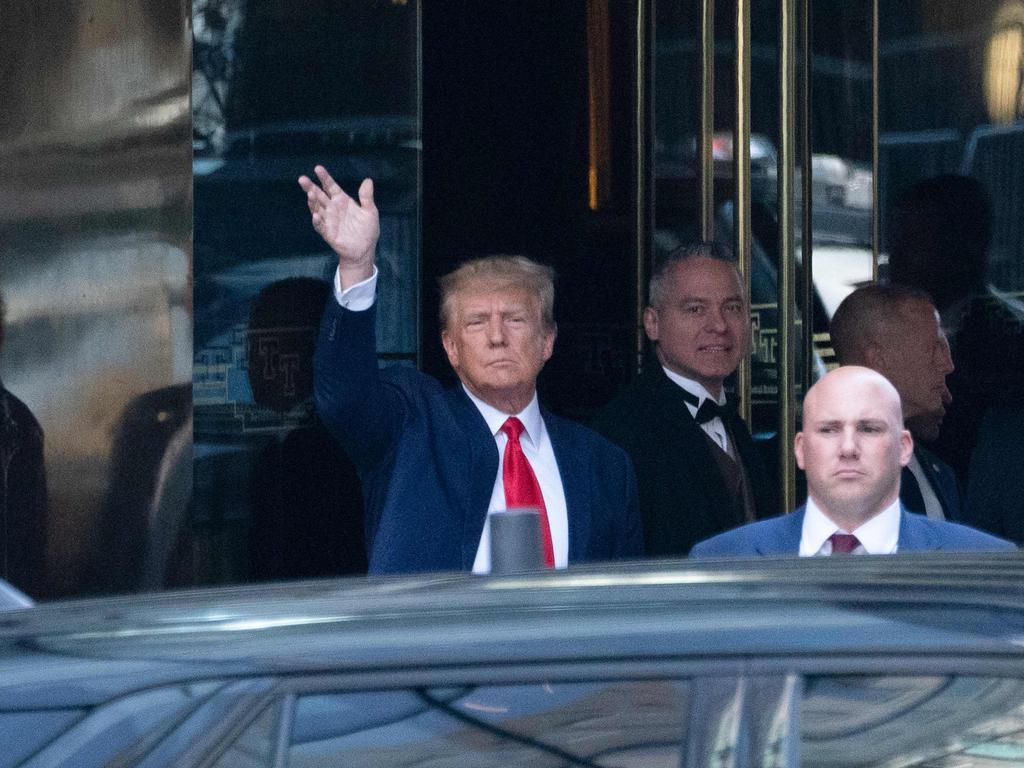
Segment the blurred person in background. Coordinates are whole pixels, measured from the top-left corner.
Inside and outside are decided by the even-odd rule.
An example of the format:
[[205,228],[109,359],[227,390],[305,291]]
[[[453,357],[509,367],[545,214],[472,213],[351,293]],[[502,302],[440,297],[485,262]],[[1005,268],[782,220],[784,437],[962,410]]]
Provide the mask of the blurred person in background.
[[[37,598],[45,593],[47,517],[47,489],[44,459],[44,435],[39,423],[27,406],[4,387],[0,380],[0,576],[33,598]],[[5,328],[5,304],[0,295],[0,352],[3,348]]]

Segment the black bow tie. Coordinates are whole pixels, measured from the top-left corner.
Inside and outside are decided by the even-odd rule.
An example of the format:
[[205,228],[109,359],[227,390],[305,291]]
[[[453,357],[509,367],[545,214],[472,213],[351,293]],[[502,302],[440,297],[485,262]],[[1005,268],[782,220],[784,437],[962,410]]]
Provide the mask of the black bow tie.
[[698,424],[702,425],[716,418],[724,419],[729,410],[729,404],[728,399],[725,405],[721,405],[709,398],[705,398],[702,403],[699,398],[686,390],[681,388],[684,400],[697,408],[694,417]]

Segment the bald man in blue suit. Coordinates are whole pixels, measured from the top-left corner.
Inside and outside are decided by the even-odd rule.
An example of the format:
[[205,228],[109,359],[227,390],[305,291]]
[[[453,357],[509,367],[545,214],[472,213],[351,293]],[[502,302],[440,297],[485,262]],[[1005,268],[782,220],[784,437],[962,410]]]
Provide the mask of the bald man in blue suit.
[[845,366],[832,371],[808,390],[803,407],[803,430],[797,434],[794,446],[797,463],[807,476],[808,503],[788,515],[747,525],[696,544],[691,554],[696,557],[759,555],[829,555],[839,551],[857,554],[887,554],[917,551],[994,551],[1014,549],[1014,544],[961,525],[932,519],[906,511],[899,500],[900,476],[914,449],[910,433],[904,428],[899,395],[891,383],[877,372],[858,366]]

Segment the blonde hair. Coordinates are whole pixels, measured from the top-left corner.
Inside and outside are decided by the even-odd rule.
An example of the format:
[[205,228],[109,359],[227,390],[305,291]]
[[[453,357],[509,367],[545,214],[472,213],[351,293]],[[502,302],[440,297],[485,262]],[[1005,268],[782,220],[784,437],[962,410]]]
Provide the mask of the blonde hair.
[[513,289],[526,291],[536,297],[540,309],[542,323],[546,329],[554,329],[554,271],[551,267],[537,263],[523,256],[515,255],[495,255],[474,259],[464,263],[452,272],[440,278],[439,285],[441,294],[440,313],[441,329],[447,329],[453,313],[455,297],[471,289],[500,291]]

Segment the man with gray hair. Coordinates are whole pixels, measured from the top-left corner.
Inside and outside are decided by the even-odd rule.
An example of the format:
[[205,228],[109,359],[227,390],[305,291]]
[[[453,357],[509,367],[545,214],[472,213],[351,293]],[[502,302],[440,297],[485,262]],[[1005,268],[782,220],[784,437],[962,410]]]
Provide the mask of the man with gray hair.
[[649,284],[649,303],[643,314],[645,332],[652,343],[657,360],[598,414],[592,426],[627,451],[636,465],[646,553],[651,556],[685,555],[697,541],[754,520],[778,514],[774,491],[749,432],[725,395],[724,383],[750,349],[749,301],[730,251],[715,243],[706,242],[676,249],[656,265]]
[[952,400],[945,378],[954,370],[947,341],[935,306],[927,293],[917,288],[894,284],[864,286],[851,293],[837,308],[830,325],[832,344],[840,364],[864,366],[880,373],[890,381],[899,393],[905,425],[914,438],[914,450],[902,472],[900,498],[907,509],[937,519],[962,519],[961,496],[956,477],[951,468],[920,443],[937,440],[946,409]]
[[375,345],[376,246],[380,230],[371,179],[363,180],[356,200],[348,196],[321,165],[316,167],[317,182],[300,177],[314,227],[338,256],[334,294],[325,308],[315,359],[315,397],[320,416],[354,461],[364,485],[370,573],[440,570],[490,571],[490,514],[511,507],[536,507],[540,512],[542,546],[547,566],[640,556],[642,545],[633,468],[624,452],[590,430],[549,413],[538,404],[535,379],[554,350],[553,271],[522,256],[496,256],[468,262],[441,280],[442,344],[461,384],[447,392],[432,378],[408,368],[378,369]]

